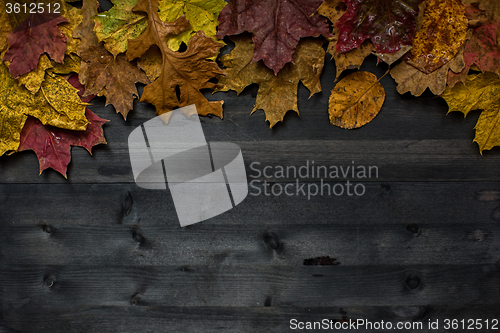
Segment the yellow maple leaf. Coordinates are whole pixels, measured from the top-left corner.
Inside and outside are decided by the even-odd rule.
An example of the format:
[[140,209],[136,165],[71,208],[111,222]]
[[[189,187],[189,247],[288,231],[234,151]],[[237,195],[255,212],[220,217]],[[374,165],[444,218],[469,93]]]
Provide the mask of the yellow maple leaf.
[[441,96],[447,103],[449,107],[449,112],[458,111],[463,112],[466,117],[470,111],[477,110],[483,110],[475,127],[476,133],[474,142],[478,143],[481,155],[484,150],[489,150],[496,146],[500,146],[500,78],[495,73],[486,72],[480,74],[467,76],[465,84],[461,83],[456,84],[452,89],[448,88]]
[[47,74],[38,92],[34,95],[16,82],[9,72],[8,67],[2,61],[0,68],[0,156],[10,150],[15,150],[19,147],[20,134],[28,115],[38,118],[42,123],[66,129],[75,130],[86,130],[88,122],[85,116],[85,108],[88,103],[83,103],[77,93],[77,89],[74,88],[64,79],[55,75]]
[[161,0],[158,7],[160,19],[165,22],[173,22],[184,14],[191,26],[191,28],[175,36],[169,37],[167,43],[168,47],[173,51],[177,51],[183,42],[187,45],[189,40],[197,31],[202,30],[206,36],[220,42],[215,36],[217,32],[218,18],[219,12],[228,4],[223,0]]

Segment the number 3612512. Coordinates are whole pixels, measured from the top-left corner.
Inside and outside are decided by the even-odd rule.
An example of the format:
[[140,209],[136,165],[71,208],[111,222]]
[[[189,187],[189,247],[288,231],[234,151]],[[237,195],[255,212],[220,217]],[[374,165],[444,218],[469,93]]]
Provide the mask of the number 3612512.
[[28,14],[43,13],[60,13],[60,7],[61,7],[60,3],[33,3],[25,4],[27,3],[22,4],[18,3],[6,3],[6,13],[9,14],[13,13],[16,14],[22,13],[25,14],[30,13]]

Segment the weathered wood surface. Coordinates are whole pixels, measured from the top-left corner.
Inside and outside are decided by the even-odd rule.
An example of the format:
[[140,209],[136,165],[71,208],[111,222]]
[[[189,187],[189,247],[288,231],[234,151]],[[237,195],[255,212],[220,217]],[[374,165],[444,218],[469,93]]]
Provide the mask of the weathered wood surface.
[[[237,98],[234,92],[206,95],[212,99],[224,99],[224,119],[202,117],[202,126],[208,141],[231,141],[241,146],[248,175],[252,175],[251,162],[260,162],[262,166],[300,166],[313,159],[317,165],[376,165],[380,177],[356,181],[364,184],[367,192],[361,197],[338,196],[249,196],[239,206],[219,216],[185,228],[180,228],[169,191],[140,190],[134,183],[127,150],[127,138],[132,130],[155,115],[153,107],[137,103],[126,122],[98,97],[90,108],[100,116],[112,120],[103,127],[108,144],[94,148],[92,157],[84,149],[73,148],[68,181],[50,169],[38,176],[38,163],[32,151],[0,157],[0,332],[290,332],[289,321],[352,320],[424,322],[424,329],[414,332],[444,332],[444,326],[432,331],[425,326],[430,319],[500,319],[500,150],[486,151],[482,157],[472,140],[478,113],[446,115],[446,103],[429,95],[419,98],[398,95],[389,76],[381,80],[388,96],[382,111],[370,125],[350,132],[328,124],[327,100],[334,83],[335,66],[327,59],[322,81],[324,92],[312,97],[302,85],[299,89],[300,116],[289,112],[283,123],[270,130],[262,112],[249,116],[258,88],[250,87]],[[303,260],[329,255],[337,265],[305,266]],[[370,58],[364,68],[381,76],[386,69]],[[261,177],[257,180],[283,184],[295,180]],[[316,177],[300,180],[314,185],[321,180]]]

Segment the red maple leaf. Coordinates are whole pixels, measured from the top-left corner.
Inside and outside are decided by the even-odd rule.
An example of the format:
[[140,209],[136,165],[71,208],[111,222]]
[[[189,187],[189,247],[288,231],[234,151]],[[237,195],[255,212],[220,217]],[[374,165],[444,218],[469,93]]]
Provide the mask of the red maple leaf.
[[472,38],[466,43],[464,52],[465,70],[468,70],[474,63],[482,71],[490,71],[498,74],[500,58],[500,51],[497,44],[496,35],[499,23],[497,21],[492,23],[485,23],[474,29]]
[[[78,146],[83,147],[91,153],[92,147],[98,144],[105,144],[106,141],[103,135],[102,125],[109,121],[99,117],[87,108],[85,115],[87,119],[90,123],[85,131],[75,131],[44,125],[36,118],[29,116],[22,130],[18,151],[29,150],[33,150],[37,155],[40,167],[40,173],[47,168],[51,168],[59,172],[66,178],[67,166],[71,159],[71,146]],[[80,83],[76,74],[73,74],[68,80],[75,88],[81,90],[77,93],[82,99],[82,101],[87,102],[94,97],[93,95],[82,97],[84,93],[84,88]]]
[[36,68],[40,57],[43,53],[47,53],[52,60],[61,63],[63,62],[67,39],[57,26],[59,24],[68,20],[59,14],[40,14],[31,14],[23,21],[7,36],[9,41],[9,49],[2,61],[11,61],[9,69],[10,73],[16,78]]
[[365,39],[371,39],[376,49],[376,53],[393,53],[399,51],[402,46],[407,46],[412,45],[413,40],[416,30],[416,20],[419,10],[419,4],[424,0],[341,0],[347,4],[347,10],[343,16],[337,21],[336,25],[339,29],[339,37],[336,48],[338,52],[346,52],[359,47]]
[[330,36],[327,19],[314,13],[324,0],[270,0],[266,1],[256,0],[231,0],[220,13],[218,18],[220,23],[218,30],[217,37],[222,39],[225,35],[236,35],[246,31],[253,33],[253,42],[255,46],[252,63],[262,59],[265,65],[273,70],[276,75],[286,63],[291,62],[300,38],[307,37]]

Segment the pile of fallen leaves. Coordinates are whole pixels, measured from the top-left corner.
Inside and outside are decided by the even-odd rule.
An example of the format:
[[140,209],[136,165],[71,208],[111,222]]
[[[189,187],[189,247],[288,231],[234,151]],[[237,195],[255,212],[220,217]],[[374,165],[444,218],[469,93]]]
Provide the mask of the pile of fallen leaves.
[[[321,91],[320,78],[327,51],[337,67],[336,81],[346,69],[359,69],[365,58],[372,54],[389,66],[388,72],[396,80],[398,92],[419,96],[427,89],[447,100],[451,111],[461,111],[466,115],[472,110],[483,109],[476,127],[476,139],[481,151],[500,145],[500,101],[496,89],[500,89],[499,67],[500,56],[497,38],[500,13],[500,2],[493,0],[267,0],[148,0],[112,0],[113,6],[109,11],[101,11],[97,0],[70,1],[50,0],[34,7],[32,0],[0,0],[0,77],[0,155],[31,149],[38,155],[41,171],[51,167],[65,176],[71,156],[71,146],[81,146],[91,152],[92,147],[105,142],[102,126],[107,120],[100,118],[87,108],[93,96],[103,96],[125,120],[138,94],[136,83],[146,84],[140,102],[154,104],[158,116],[179,107],[195,104],[199,114],[223,117],[223,101],[208,101],[200,90],[224,91],[235,90],[238,94],[255,82],[259,87],[253,112],[263,110],[272,128],[289,111],[299,112],[297,105],[297,89],[300,81],[313,94]],[[375,74],[356,70],[338,81],[330,96],[328,112],[331,124],[347,129],[358,128],[370,122],[381,110],[385,97],[384,89]],[[230,53],[218,56],[225,37],[236,44]]]

